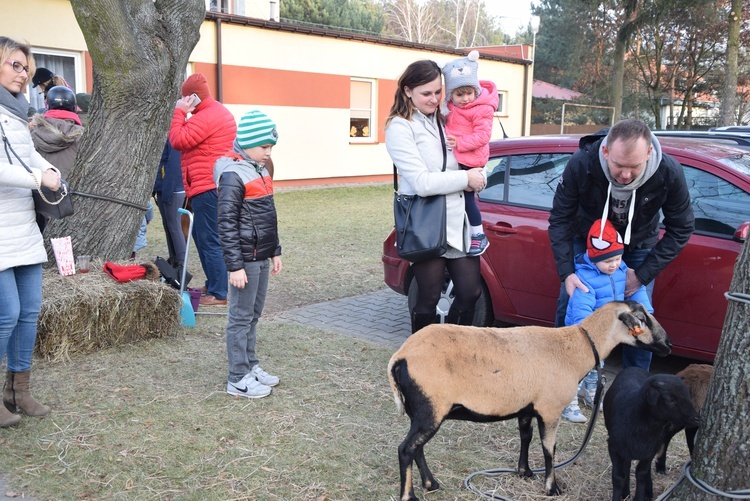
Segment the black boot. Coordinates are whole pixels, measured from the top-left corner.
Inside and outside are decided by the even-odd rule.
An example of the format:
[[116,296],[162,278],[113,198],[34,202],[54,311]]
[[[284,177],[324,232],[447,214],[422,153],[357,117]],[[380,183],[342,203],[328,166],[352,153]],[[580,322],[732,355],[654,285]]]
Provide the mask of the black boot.
[[417,313],[412,309],[411,315],[411,319],[412,335],[424,327],[431,324],[435,323],[436,315],[434,314],[429,314]]
[[448,313],[445,318],[445,323],[448,324],[465,325],[469,326],[473,325],[473,320],[475,311],[473,310],[460,311],[451,306]]
[[473,321],[475,313],[475,310],[468,310],[464,311],[458,311],[457,325],[464,325],[469,326],[473,325]]
[[455,325],[459,324],[458,319],[459,321],[459,316],[460,312],[455,308],[452,305],[449,310],[444,319],[444,323],[447,324],[455,324]]

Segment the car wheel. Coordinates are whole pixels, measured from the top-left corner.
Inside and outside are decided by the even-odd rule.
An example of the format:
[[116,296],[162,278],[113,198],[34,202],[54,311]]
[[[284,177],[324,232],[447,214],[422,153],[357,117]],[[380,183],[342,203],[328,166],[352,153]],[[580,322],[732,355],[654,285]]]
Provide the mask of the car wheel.
[[[473,323],[474,326],[491,326],[494,321],[489,294],[486,286],[482,280],[481,287],[481,292],[475,307],[475,313]],[[444,323],[449,310],[454,300],[453,287],[453,281],[447,278],[442,290],[436,309],[436,313],[439,318],[440,323]],[[413,311],[417,301],[418,295],[418,284],[413,278],[408,290],[408,302],[409,312]]]

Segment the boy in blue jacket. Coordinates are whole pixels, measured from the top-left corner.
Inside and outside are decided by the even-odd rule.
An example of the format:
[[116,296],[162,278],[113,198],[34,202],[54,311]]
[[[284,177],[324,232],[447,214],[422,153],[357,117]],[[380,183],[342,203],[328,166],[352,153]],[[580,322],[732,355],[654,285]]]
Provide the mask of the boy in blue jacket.
[[264,308],[269,276],[279,274],[282,266],[272,179],[265,166],[278,139],[276,127],[269,117],[259,111],[255,110],[245,114],[240,120],[232,150],[216,161],[213,174],[218,190],[218,233],[229,278],[229,312],[226,334],[228,365],[227,394],[249,398],[261,398],[270,394],[273,386],[279,385],[279,378],[261,369],[256,353],[257,324]]
[[[622,260],[624,249],[622,238],[609,220],[598,219],[594,222],[588,233],[586,252],[578,255],[575,260],[575,273],[588,289],[588,293],[576,288],[568,304],[565,321],[565,325],[578,324],[600,306],[611,301],[625,299],[627,266]],[[597,384],[597,371],[593,368],[582,380],[585,404],[592,407]],[[578,404],[578,394],[576,394],[568,407],[564,410],[562,417],[573,422],[584,423],[588,420],[582,413]],[[647,311],[653,313],[653,309],[644,285],[627,299],[641,302]]]

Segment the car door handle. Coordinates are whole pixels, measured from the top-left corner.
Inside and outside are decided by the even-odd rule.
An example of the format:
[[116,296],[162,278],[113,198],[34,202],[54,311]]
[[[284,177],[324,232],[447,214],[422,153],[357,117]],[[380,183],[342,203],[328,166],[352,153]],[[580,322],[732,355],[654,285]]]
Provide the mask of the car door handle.
[[505,226],[498,224],[496,224],[492,226],[488,229],[490,230],[497,233],[508,234],[516,234],[518,230],[514,228],[509,226]]

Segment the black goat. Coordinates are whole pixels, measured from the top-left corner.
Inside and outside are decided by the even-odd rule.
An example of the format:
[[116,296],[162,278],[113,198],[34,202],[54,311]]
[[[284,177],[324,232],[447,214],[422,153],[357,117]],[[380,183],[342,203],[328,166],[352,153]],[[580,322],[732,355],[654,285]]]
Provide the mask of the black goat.
[[653,499],[653,488],[651,474],[651,466],[653,459],[664,443],[670,430],[699,425],[700,417],[691,400],[688,387],[679,377],[672,375],[659,375],[649,376],[647,370],[631,367],[620,372],[605,395],[603,404],[605,424],[608,432],[608,448],[612,465],[613,501],[620,501],[630,495],[630,469],[632,460],[637,460],[636,473],[636,488],[633,501],[644,501]]

